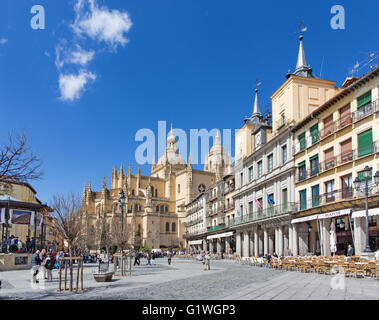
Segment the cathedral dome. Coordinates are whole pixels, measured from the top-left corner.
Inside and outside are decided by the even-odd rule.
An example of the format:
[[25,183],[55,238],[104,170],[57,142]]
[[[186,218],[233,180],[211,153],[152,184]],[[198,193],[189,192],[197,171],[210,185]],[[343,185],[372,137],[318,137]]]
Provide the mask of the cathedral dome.
[[177,140],[174,134],[173,133],[173,129],[171,125],[170,135],[167,138],[167,142],[166,151],[164,155],[159,159],[157,164],[160,165],[170,164],[175,165],[186,165],[186,161],[184,159],[178,152],[177,147]]

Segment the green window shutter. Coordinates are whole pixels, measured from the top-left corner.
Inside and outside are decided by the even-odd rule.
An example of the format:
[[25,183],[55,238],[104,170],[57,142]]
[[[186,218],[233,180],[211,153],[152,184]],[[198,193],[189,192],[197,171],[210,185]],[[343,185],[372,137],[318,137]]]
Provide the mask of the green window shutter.
[[367,104],[371,102],[371,89],[370,91],[359,97],[358,98],[358,109]]
[[[364,172],[362,171],[358,173],[358,177],[360,181],[364,181],[365,180],[364,176]],[[372,171],[373,173],[372,167],[370,171],[369,179],[372,179]]]
[[304,162],[299,163],[298,167],[301,167],[306,165],[306,161],[302,161]]
[[318,155],[316,155],[312,157],[311,156],[310,161],[312,161],[318,159]]
[[298,137],[300,145],[300,150],[304,150],[306,147],[306,145],[305,132],[300,135]]
[[300,200],[300,210],[305,210],[307,206],[306,199],[306,190],[303,190],[299,192]]
[[373,146],[372,129],[369,130],[358,135],[358,156],[360,157],[373,153]]
[[312,144],[316,143],[318,141],[319,137],[318,124],[315,125],[310,128],[310,132],[312,139]]

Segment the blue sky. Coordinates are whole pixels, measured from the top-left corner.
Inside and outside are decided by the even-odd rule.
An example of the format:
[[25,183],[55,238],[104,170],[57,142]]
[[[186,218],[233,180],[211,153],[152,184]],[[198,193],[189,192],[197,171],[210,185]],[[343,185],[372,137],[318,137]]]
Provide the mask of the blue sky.
[[[134,154],[139,142],[135,142],[135,133],[142,128],[149,128],[156,132],[159,119],[185,130],[223,128],[237,129],[243,125],[243,119],[252,113],[254,83],[258,77],[263,83],[260,89],[260,101],[263,109],[267,108],[272,93],[284,82],[287,70],[294,71],[298,49],[298,39],[295,33],[301,19],[308,28],[304,41],[307,60],[318,77],[323,60],[322,77],[342,83],[355,63],[367,59],[362,52],[379,51],[377,39],[379,28],[377,22],[379,6],[378,1],[322,1],[316,2],[292,1],[280,2],[276,1],[154,0],[96,0],[91,10],[87,0],[83,0],[83,6],[74,10],[78,1],[39,0],[38,3],[30,0],[3,0],[0,12],[0,88],[2,124],[0,140],[4,142],[9,132],[27,132],[33,149],[44,161],[44,178],[40,181],[32,182],[42,202],[48,202],[54,193],[80,192],[90,177],[93,189],[100,189],[104,173],[109,187],[112,166],[131,163],[132,171],[137,170]],[[336,4],[344,5],[346,14],[346,30],[334,30],[330,27],[331,7]],[[45,7],[46,27],[43,31],[30,28],[31,7],[36,3]],[[87,83],[80,92],[74,90],[83,82]],[[150,166],[142,166],[142,172],[148,174]],[[93,12],[98,14],[98,20],[91,20]],[[360,75],[368,69],[362,68]]]

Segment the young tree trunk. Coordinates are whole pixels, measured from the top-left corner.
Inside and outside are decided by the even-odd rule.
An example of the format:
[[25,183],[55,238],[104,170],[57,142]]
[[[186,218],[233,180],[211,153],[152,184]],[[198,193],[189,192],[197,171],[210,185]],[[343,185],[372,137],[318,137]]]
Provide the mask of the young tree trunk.
[[[73,261],[74,260],[70,259],[70,291],[73,291]],[[69,252],[70,258],[72,258],[72,254],[73,250],[72,251],[72,246],[70,243],[69,248]]]

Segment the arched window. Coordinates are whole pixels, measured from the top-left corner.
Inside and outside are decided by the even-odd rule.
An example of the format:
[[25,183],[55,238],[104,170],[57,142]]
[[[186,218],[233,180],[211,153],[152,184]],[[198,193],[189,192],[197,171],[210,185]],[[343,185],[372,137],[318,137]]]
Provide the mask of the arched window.
[[163,212],[164,212],[164,206],[162,206],[164,205],[160,206],[160,211]]
[[168,213],[168,206],[165,207],[165,212]]
[[166,232],[169,232],[169,226],[170,228],[168,221],[166,224]]
[[174,223],[172,223],[172,232],[176,232],[176,224]]
[[154,195],[154,188],[155,187],[151,186],[151,194]]
[[158,197],[158,192],[156,188],[155,191],[155,197]]
[[156,212],[159,212],[159,206],[156,206]]
[[180,184],[178,184],[178,188],[176,189],[178,189],[178,193],[180,193]]
[[138,204],[135,204],[135,210],[137,213],[138,209]]
[[132,196],[136,195],[135,194],[135,192],[133,188],[132,190]]
[[140,235],[141,231],[141,224],[138,224],[138,232]]

